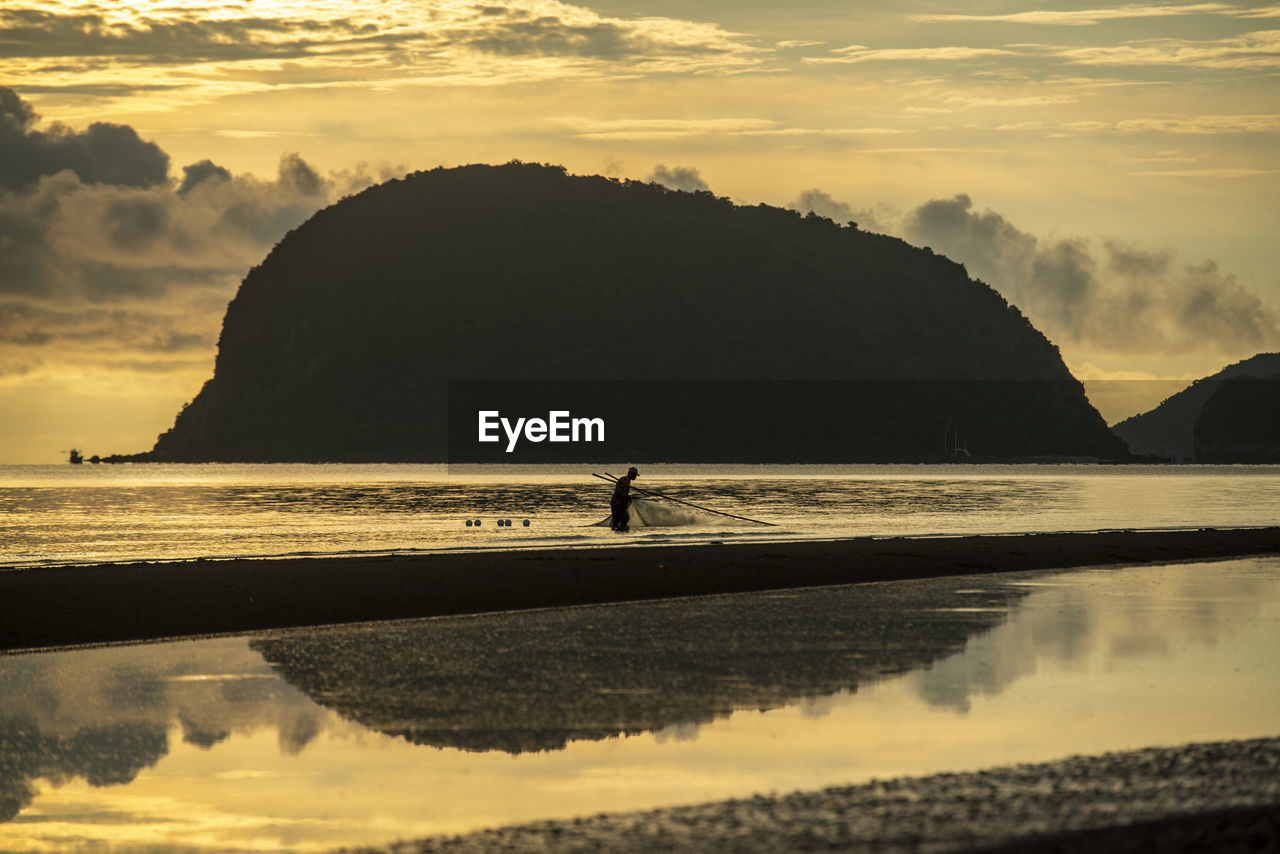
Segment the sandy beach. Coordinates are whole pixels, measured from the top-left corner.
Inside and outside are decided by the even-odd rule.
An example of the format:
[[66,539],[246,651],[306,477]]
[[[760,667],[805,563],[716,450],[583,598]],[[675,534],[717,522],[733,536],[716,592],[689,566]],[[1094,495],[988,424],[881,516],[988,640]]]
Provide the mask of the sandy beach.
[[968,574],[1097,565],[1198,560],[1280,552],[1280,527],[1146,532],[1129,531],[920,538],[865,538],[814,542],[678,545],[461,553],[379,557],[210,560],[35,568],[0,572],[0,600],[5,603],[5,619],[0,622],[0,650],[151,639],[309,625],[449,615]]

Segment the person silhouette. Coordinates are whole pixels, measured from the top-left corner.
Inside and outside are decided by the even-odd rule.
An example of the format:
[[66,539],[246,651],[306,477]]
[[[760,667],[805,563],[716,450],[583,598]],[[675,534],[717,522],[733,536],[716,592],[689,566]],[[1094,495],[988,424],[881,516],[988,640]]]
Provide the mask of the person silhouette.
[[638,477],[638,470],[634,467],[630,467],[626,476],[617,479],[611,501],[611,528],[618,532],[627,532],[629,528],[629,515],[628,506],[631,500],[630,491],[632,481]]

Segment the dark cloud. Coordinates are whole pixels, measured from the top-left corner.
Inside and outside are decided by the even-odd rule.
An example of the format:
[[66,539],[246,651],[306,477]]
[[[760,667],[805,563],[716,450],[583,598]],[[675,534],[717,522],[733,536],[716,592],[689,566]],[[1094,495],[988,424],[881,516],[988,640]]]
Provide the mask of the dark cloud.
[[84,131],[77,132],[55,122],[47,131],[34,130],[35,112],[13,90],[0,87],[0,189],[18,189],[29,186],[43,177],[70,169],[82,182],[144,187],[160,184],[167,180],[169,156],[154,143],[143,141],[130,126],[100,122],[92,124]]
[[[31,374],[33,370],[37,367],[38,363],[24,362],[16,362],[8,359],[0,358],[0,378],[22,377]],[[3,812],[3,804],[0,800],[0,812]]]
[[37,118],[33,108],[11,89],[4,87],[0,87],[0,121],[13,126],[16,130],[24,132]]
[[[714,25],[689,22],[674,28],[670,19],[653,17],[611,18],[584,8],[522,2],[391,8],[377,20],[338,18],[311,19],[298,16],[300,4],[280,4],[259,14],[247,4],[231,4],[214,20],[175,4],[142,12],[126,20],[90,4],[68,12],[6,6],[0,9],[0,55],[41,61],[44,73],[61,67],[58,82],[33,82],[31,91],[61,90],[126,95],[150,87],[200,89],[204,84],[194,76],[154,75],[156,68],[203,65],[218,79],[254,79],[273,85],[294,86],[309,82],[368,82],[412,65],[419,73],[441,79],[492,78],[496,66],[520,66],[525,59],[551,57],[563,61],[529,69],[539,76],[577,76],[591,73],[603,63],[625,62],[642,73],[739,68],[768,56],[745,35],[727,32]],[[501,59],[476,64],[474,53]]]
[[838,223],[843,223],[853,219],[854,213],[853,208],[848,204],[837,201],[827,193],[815,188],[802,192],[797,200],[791,203],[788,207],[803,213],[812,213],[832,220]]
[[837,201],[829,194],[819,189],[813,188],[802,192],[796,200],[789,204],[788,208],[807,214],[811,213],[831,220],[839,224],[856,223],[859,228],[866,231],[879,231],[884,227],[874,212],[869,209],[854,210],[849,204]]
[[1032,276],[1028,291],[1036,295],[1035,301],[1040,311],[1054,326],[1071,330],[1079,337],[1089,319],[1089,315],[1098,302],[1098,283],[1095,277],[1095,263],[1084,240],[1062,240],[1040,249],[1035,255],[1032,265]]
[[658,164],[646,179],[647,182],[660,184],[670,189],[692,192],[701,191],[709,191],[709,186],[702,178],[698,169],[691,167],[673,167],[669,169],[664,164]]
[[69,171],[46,177],[20,191],[0,194],[0,295],[38,299],[99,302],[161,298],[175,289],[208,288],[226,291],[288,231],[301,223],[339,190],[374,182],[366,173],[342,175],[341,183],[323,177],[298,154],[283,156],[276,180],[262,181],[251,176],[233,177],[228,171],[206,160],[186,168],[185,181],[175,189],[170,183],[145,187],[125,187],[85,183]]
[[1021,230],[993,210],[975,211],[970,197],[962,194],[952,198],[929,201],[907,214],[900,227],[907,240],[930,247],[966,265],[970,274],[991,284],[1054,340],[1121,351],[1174,353],[1202,349],[1223,353],[1274,349],[1280,339],[1280,315],[1232,275],[1223,274],[1214,261],[1178,267],[1169,251],[1148,251],[1107,240],[1099,256],[1084,238],[1042,240]]
[[211,160],[206,159],[183,167],[183,179],[177,190],[178,196],[184,196],[201,183],[208,180],[230,180],[232,176],[228,170],[215,164]]
[[94,306],[58,309],[10,299],[0,301],[0,343],[34,348],[46,345],[103,345],[112,350],[124,349],[163,354],[204,353],[212,350],[215,336],[204,318],[188,313],[176,316],[162,311],[111,309]]
[[324,191],[324,183],[318,173],[296,153],[288,153],[281,159],[278,169],[279,181],[303,195],[312,196]]
[[161,199],[135,197],[115,200],[107,205],[104,212],[104,226],[111,243],[118,248],[134,251],[146,250],[164,233],[169,223],[168,208]]
[[[352,193],[399,173],[389,167],[374,175],[364,163],[347,172],[324,176],[297,153],[284,154],[273,180],[236,175],[206,159],[186,166],[177,187],[157,172],[150,176],[161,180],[103,181],[100,176],[126,174],[135,164],[138,145],[104,145],[102,129],[117,129],[119,140],[138,140],[132,129],[98,123],[82,134],[61,127],[45,135],[33,129],[38,117],[12,90],[0,89],[4,139],[14,151],[15,139],[28,159],[23,179],[0,185],[0,365],[8,376],[29,370],[32,361],[22,354],[56,353],[59,359],[83,359],[99,367],[158,371],[191,369],[192,363],[173,356],[207,357],[212,351],[223,312],[240,279],[282,236],[338,195]],[[96,153],[96,170],[66,168],[75,145]],[[168,157],[151,143],[139,143],[160,162],[167,165]],[[15,174],[14,163],[0,162],[0,173]],[[50,151],[62,157],[51,163]]]
[[[338,187],[338,181],[324,179],[295,152],[283,156],[279,162],[276,181],[270,186],[275,192],[236,192],[228,195],[228,202],[221,210],[215,229],[218,234],[247,237],[264,244],[274,243],[290,229],[305,221]],[[341,183],[349,187],[362,185],[360,178],[345,174]],[[246,183],[245,189],[257,188],[250,183]],[[369,179],[363,182],[364,187],[373,181]]]
[[1017,229],[999,214],[988,210],[978,214],[972,211],[972,201],[968,195],[960,194],[952,198],[928,201],[907,215],[903,228],[908,239],[921,245],[928,245],[946,255],[965,264],[971,274],[997,286],[1028,280],[1037,245],[1036,238]]
[[570,24],[554,16],[545,16],[530,20],[504,20],[477,32],[457,33],[463,43],[479,51],[506,56],[541,55],[568,55],[612,59],[643,55],[652,51],[650,40],[641,37],[631,29],[610,21],[600,21],[582,25]]
[[1180,320],[1184,327],[1205,338],[1216,339],[1234,338],[1252,345],[1257,349],[1273,348],[1280,337],[1277,332],[1280,327],[1276,313],[1265,306],[1257,294],[1242,287],[1234,275],[1224,275],[1213,260],[1201,264],[1185,266],[1179,278]]
[[[315,55],[320,47],[331,53],[345,42],[359,43],[377,33],[377,28],[343,19],[323,21],[305,19],[246,17],[215,20],[140,17],[134,23],[108,22],[102,15],[90,13],[66,14],[34,9],[0,9],[0,45],[6,55],[14,57],[104,57],[139,60],[160,64],[266,59],[295,59]],[[376,35],[380,44],[406,39],[405,34],[385,33]]]
[[1172,256],[1170,252],[1151,252],[1125,245],[1117,241],[1107,241],[1104,246],[1108,254],[1108,269],[1114,273],[1125,276],[1157,276],[1165,274],[1171,267]]
[[141,345],[140,349],[150,352],[171,353],[177,353],[193,351],[206,351],[212,348],[215,342],[215,336],[209,333],[185,333],[169,329],[153,338],[150,343]]

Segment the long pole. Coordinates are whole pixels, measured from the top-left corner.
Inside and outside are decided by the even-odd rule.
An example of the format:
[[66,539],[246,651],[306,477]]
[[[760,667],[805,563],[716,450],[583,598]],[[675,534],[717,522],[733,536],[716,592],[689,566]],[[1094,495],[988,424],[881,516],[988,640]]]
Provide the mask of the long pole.
[[[686,505],[702,511],[748,522],[769,526],[775,526],[774,523],[749,518],[716,510],[702,506],[667,495],[663,493],[632,487],[635,492],[646,495],[650,495],[677,503]],[[615,483],[617,482],[617,478],[606,472],[607,477],[593,472],[593,476]]]

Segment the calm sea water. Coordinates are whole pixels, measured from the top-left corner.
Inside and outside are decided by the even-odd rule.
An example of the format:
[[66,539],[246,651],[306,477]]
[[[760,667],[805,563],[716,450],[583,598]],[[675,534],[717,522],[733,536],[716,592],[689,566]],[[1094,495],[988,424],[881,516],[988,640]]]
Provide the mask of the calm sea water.
[[136,560],[176,560],[200,557],[360,554],[472,549],[713,541],[1092,530],[1122,528],[1158,529],[1268,525],[1280,521],[1280,467],[1026,465],[886,466],[645,466],[637,486],[656,489],[706,507],[773,523],[763,526],[675,507],[674,526],[635,528],[626,536],[592,525],[606,516],[611,485],[592,476],[592,471],[622,473],[627,465],[457,468],[426,465],[86,465],[0,466],[0,568]]
[[1280,557],[1206,563],[1009,574],[258,633],[241,636],[0,656],[0,851],[200,853],[324,850],[516,823],[790,791],[1196,741],[1275,736],[1280,720]]

